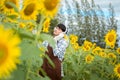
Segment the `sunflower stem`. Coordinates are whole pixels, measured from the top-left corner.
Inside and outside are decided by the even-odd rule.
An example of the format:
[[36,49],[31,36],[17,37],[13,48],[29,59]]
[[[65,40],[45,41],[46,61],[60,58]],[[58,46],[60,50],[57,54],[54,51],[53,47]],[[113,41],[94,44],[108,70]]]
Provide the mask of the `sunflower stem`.
[[40,34],[42,29],[42,25],[45,18],[42,14],[41,17],[40,24],[38,26],[38,30],[36,35],[35,42],[36,44],[38,42],[38,38]]
[[26,75],[26,79],[24,80],[28,80],[29,78],[30,66],[31,66],[30,62],[32,61],[29,60],[25,62],[28,62],[26,63],[28,67],[27,70]]
[[31,71],[29,71],[29,73],[33,73],[32,74],[41,78],[39,74]]

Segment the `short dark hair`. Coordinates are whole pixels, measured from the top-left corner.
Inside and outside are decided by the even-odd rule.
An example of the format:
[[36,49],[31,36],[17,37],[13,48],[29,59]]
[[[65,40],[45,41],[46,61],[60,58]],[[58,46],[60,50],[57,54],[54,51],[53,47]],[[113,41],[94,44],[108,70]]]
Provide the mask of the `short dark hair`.
[[57,25],[57,27],[59,27],[64,33],[66,30],[66,29],[65,25],[60,23],[60,24]]

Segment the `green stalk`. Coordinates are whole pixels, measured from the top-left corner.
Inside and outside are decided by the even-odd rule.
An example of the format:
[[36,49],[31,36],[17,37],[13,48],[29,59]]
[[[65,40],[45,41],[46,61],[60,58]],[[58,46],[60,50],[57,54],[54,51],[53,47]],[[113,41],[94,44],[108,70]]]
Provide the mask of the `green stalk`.
[[38,28],[38,29],[35,39],[35,43],[38,43],[38,39],[42,29],[43,22],[45,18],[45,16],[41,15],[40,25],[39,23]]
[[28,62],[26,63],[28,67],[27,66],[26,78],[25,80],[28,80],[29,76],[30,68],[31,65],[29,60],[25,62]]
[[31,71],[28,72],[30,73],[37,76],[41,78],[39,74]]

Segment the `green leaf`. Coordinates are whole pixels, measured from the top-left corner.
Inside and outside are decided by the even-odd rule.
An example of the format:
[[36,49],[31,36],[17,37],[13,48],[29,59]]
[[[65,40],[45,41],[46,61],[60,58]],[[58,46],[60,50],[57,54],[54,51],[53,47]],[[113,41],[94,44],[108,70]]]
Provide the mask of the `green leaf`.
[[6,17],[12,18],[10,19],[14,19],[18,16],[16,15],[9,15]]
[[13,28],[11,27],[15,26],[15,24],[8,22],[3,22],[2,25],[3,23],[4,27],[8,29],[9,28]]
[[55,66],[51,59],[46,55],[45,56],[50,64],[51,64],[52,67],[55,68]]
[[23,67],[19,65],[17,69],[17,70],[14,71],[11,76],[11,79],[8,80],[17,80],[15,79],[20,80],[25,80],[26,74],[26,72],[21,68]]
[[[100,76],[96,74],[93,74],[93,72],[90,76],[90,80],[101,80]],[[102,78],[102,80],[103,80],[103,79]]]
[[18,28],[20,29],[18,29],[15,27],[12,28],[16,31],[17,31],[20,37],[23,38],[34,40],[35,38],[34,39],[35,36],[30,32],[25,30],[25,29]]
[[31,65],[34,65],[39,67],[43,64],[42,57],[41,59],[40,54],[42,54],[42,50],[41,52],[37,46],[32,44],[33,43],[30,43],[23,41],[20,46],[21,46],[21,50],[22,54],[21,59],[23,61],[29,61],[27,60],[31,61]]
[[44,33],[41,33],[40,35],[40,39],[44,40],[42,41],[47,41],[53,49],[54,47],[55,49],[55,42],[52,36]]
[[29,80],[50,80],[47,76],[43,77],[33,76],[35,77],[33,77]]

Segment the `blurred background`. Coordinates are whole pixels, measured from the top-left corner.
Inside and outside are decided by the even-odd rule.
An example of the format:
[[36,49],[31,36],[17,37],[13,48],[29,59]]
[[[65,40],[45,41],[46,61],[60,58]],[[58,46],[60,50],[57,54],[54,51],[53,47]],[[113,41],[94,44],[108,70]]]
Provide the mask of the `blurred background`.
[[120,36],[120,13],[119,15],[120,9],[120,4],[119,6],[120,1],[116,0],[103,0],[105,1],[99,0],[100,1],[96,0],[62,0],[61,3],[62,6],[61,7],[56,17],[53,21],[51,25],[52,26],[56,25],[58,23],[63,23],[67,26],[68,30],[68,34],[77,34],[75,35],[79,36],[79,44],[82,44],[84,40],[88,40],[94,42],[95,42],[103,48],[105,43],[103,42],[105,34],[106,34],[108,30],[113,29],[115,29],[116,30],[118,35],[117,44],[116,44],[117,46],[120,45],[120,40],[119,42]]

